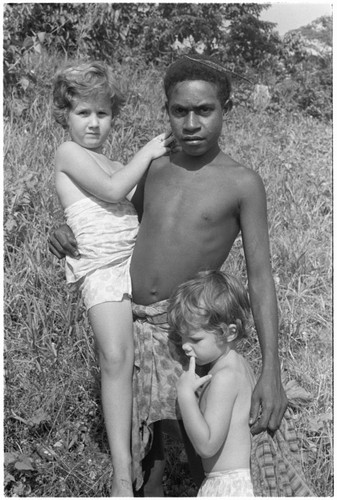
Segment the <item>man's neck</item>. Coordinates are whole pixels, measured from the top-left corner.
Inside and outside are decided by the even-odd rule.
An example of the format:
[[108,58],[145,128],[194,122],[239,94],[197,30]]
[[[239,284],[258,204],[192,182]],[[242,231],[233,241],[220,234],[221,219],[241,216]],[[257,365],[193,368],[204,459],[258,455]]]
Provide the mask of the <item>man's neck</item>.
[[183,150],[171,156],[171,160],[173,163],[187,170],[198,170],[206,165],[210,165],[217,157],[221,152],[220,148],[217,144],[216,147],[209,150],[204,154],[199,156],[193,156],[186,153]]

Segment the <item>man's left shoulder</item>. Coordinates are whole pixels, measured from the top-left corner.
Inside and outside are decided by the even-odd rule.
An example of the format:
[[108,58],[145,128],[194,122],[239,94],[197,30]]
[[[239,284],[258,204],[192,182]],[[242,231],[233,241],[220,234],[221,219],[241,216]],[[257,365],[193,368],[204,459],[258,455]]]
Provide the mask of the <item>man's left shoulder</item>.
[[228,163],[230,166],[233,172],[233,174],[248,182],[255,182],[261,179],[260,175],[255,171],[239,162],[232,160],[230,164]]
[[225,154],[218,166],[220,167],[219,170],[223,175],[232,180],[233,184],[240,188],[240,191],[246,192],[247,191],[263,189],[263,182],[259,174],[255,171],[234,160]]
[[237,163],[236,162],[236,166],[232,169],[233,174],[232,174],[237,184],[240,188],[240,191],[244,194],[252,193],[257,192],[264,192],[264,184],[262,179],[260,175],[255,171],[241,164]]
[[222,153],[218,158],[218,167],[224,171],[230,172],[234,175],[239,176],[246,176],[247,178],[251,177],[260,176],[256,172],[230,157],[227,153],[222,152]]

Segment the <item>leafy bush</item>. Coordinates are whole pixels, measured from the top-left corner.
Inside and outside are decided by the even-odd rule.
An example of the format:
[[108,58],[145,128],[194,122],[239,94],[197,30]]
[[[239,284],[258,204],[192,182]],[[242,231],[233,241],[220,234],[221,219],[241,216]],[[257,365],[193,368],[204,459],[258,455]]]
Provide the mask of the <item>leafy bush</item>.
[[274,83],[272,109],[276,110],[285,109],[289,111],[302,111],[315,118],[326,120],[332,120],[332,53],[327,45],[320,51],[308,48],[308,41],[299,34],[295,33],[290,33],[285,39],[279,57],[279,62],[280,66],[283,70],[282,74],[275,72],[276,78]]
[[[192,40],[192,44],[200,44],[206,53],[216,52],[221,59],[226,58],[226,62],[236,64],[238,57],[247,52],[247,42],[251,46],[255,56],[261,58],[263,53],[275,50],[272,46],[275,41],[266,37],[274,25],[258,20],[259,13],[267,6],[255,4],[192,4],[188,3],[170,4],[166,3],[152,4],[121,4],[117,3],[103,4],[34,4],[6,4],[4,19],[4,66],[5,88],[18,83],[25,70],[25,55],[30,51],[41,53],[43,48],[49,53],[63,53],[66,57],[97,58],[113,62],[120,62],[128,59],[134,63],[137,58],[142,58],[146,62],[168,64],[176,54],[175,42],[182,44],[187,40]],[[250,22],[250,30],[244,29],[248,15]],[[243,30],[243,37],[237,34]],[[264,44],[261,49],[262,40]]]
[[[273,23],[262,22],[258,17],[267,4],[221,4],[161,3],[157,4],[113,3],[77,3],[54,4],[23,3],[17,4],[6,4],[4,11],[4,97],[11,97],[11,108],[5,99],[5,116],[16,117],[29,112],[37,92],[50,91],[49,86],[55,57],[88,59],[93,58],[105,60],[112,64],[128,63],[133,69],[167,65],[179,54],[191,52],[202,52],[216,55],[230,69],[249,77],[255,82],[269,86],[272,98],[270,109],[276,111],[283,109],[304,112],[318,119],[330,120],[332,116],[332,88],[331,53],[322,51],[318,54],[308,52],[305,37],[290,32],[283,42],[273,30]],[[250,104],[244,91],[237,93],[236,99],[243,104]],[[322,18],[322,26],[329,30],[329,22]],[[328,38],[326,33],[322,38],[322,43]]]

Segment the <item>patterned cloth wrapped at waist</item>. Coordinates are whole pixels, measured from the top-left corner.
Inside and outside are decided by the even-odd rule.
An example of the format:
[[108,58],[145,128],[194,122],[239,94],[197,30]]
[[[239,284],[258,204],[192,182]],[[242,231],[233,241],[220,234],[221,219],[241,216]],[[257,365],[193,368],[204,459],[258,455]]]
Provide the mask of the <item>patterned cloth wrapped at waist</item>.
[[150,449],[152,441],[152,424],[157,421],[168,419],[176,419],[180,417],[177,411],[176,382],[180,376],[187,359],[181,347],[181,342],[179,337],[170,331],[167,322],[167,307],[168,301],[164,300],[157,303],[146,306],[136,304],[132,305],[134,320],[135,362],[133,382],[133,409],[132,446],[134,473],[134,478],[136,482],[136,489],[140,488],[143,482],[141,462]]
[[[145,309],[143,308],[150,309],[150,312],[153,305],[149,306],[140,306],[136,304],[133,303],[133,309],[132,307],[134,321],[138,320],[139,321],[146,321],[151,324],[167,324],[167,320],[168,316],[167,312],[158,313],[154,313],[152,317],[149,313],[143,310]],[[166,300],[159,303],[157,304],[166,303],[168,302]]]
[[251,474],[255,496],[270,497],[313,497],[317,496],[305,478],[301,465],[299,446],[291,412],[287,409],[283,418],[279,429],[272,435],[267,431],[261,433],[253,436],[252,442],[251,459]]

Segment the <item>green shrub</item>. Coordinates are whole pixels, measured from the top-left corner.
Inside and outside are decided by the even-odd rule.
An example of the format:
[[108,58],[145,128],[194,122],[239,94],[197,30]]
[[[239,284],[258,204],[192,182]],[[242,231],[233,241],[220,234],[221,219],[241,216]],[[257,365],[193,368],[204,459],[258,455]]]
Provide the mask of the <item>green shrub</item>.
[[[290,33],[283,42],[273,30],[273,24],[260,21],[258,16],[265,6],[256,4],[105,4],[68,4],[6,4],[4,12],[4,95],[14,97],[10,110],[5,99],[4,113],[16,116],[29,112],[34,95],[49,85],[45,67],[51,66],[54,57],[103,59],[114,65],[127,62],[133,68],[151,67],[155,65],[161,67],[171,62],[178,54],[196,51],[214,54],[230,69],[249,77],[256,83],[268,85],[272,98],[270,109],[277,111],[282,109],[304,111],[309,115],[319,119],[332,120],[332,72],[331,53],[323,48],[323,52],[316,55],[308,52],[304,38],[300,35]],[[249,104],[249,99],[244,95],[248,92],[244,90],[236,95],[238,102]]]

